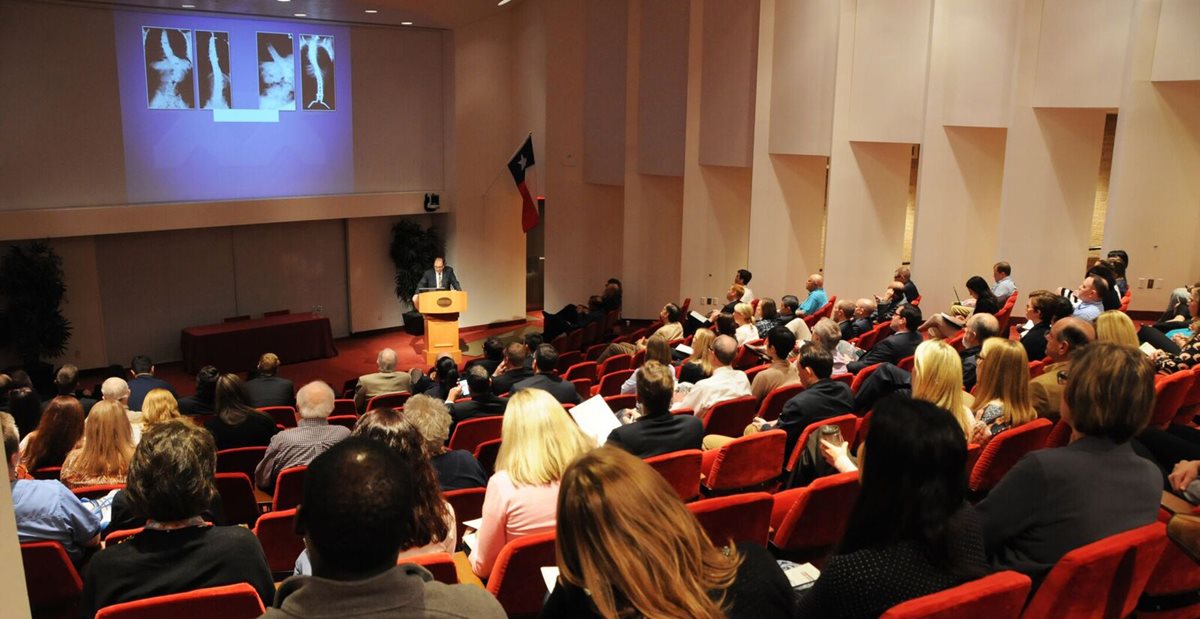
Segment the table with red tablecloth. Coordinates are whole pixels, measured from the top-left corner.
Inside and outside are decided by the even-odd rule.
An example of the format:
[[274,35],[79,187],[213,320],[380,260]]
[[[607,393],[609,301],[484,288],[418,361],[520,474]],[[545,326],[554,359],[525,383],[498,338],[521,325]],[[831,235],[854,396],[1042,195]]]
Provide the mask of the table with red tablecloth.
[[261,354],[273,351],[285,364],[315,359],[337,356],[329,318],[307,313],[244,320],[186,328],[181,331],[181,352],[185,371],[195,373],[205,365],[213,365],[223,372],[238,372],[254,368]]

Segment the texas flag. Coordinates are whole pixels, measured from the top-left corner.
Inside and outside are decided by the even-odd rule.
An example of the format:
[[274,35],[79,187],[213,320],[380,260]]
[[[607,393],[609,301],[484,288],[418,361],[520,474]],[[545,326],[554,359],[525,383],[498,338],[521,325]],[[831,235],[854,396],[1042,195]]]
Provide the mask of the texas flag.
[[534,152],[531,134],[524,142],[508,163],[508,168],[522,197],[522,229],[526,234],[539,223],[539,214],[534,201],[526,184],[526,169],[534,165]]

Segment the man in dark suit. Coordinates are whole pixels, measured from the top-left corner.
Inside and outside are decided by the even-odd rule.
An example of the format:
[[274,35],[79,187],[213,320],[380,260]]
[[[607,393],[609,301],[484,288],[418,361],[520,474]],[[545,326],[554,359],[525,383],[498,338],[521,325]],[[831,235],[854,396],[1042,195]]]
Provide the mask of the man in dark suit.
[[247,400],[250,405],[257,408],[269,406],[295,406],[295,390],[293,381],[275,375],[281,360],[274,353],[268,352],[261,356],[257,366],[257,376],[244,384]]
[[532,369],[526,367],[525,363],[528,350],[523,342],[516,341],[509,344],[505,350],[505,357],[492,376],[492,392],[497,395],[503,395],[509,393],[515,384],[527,378],[531,377],[534,373]]
[[841,337],[843,341],[848,341],[859,335],[858,326],[854,320],[855,308],[855,303],[847,299],[842,299],[837,302],[832,311],[832,319],[837,322],[841,333]]
[[842,382],[831,380],[833,365],[832,353],[820,346],[811,345],[804,347],[797,363],[801,384],[806,388],[785,404],[779,418],[773,426],[785,430],[788,435],[784,454],[790,454],[801,433],[810,424],[852,411],[854,403],[850,387]]
[[451,389],[446,401],[451,417],[450,435],[459,422],[469,419],[489,416],[502,415],[505,411],[507,399],[496,396],[491,390],[491,379],[485,367],[481,365],[475,365],[466,370],[467,387],[469,392],[469,399],[462,402],[456,402],[461,396],[461,389],[457,386]]
[[461,286],[455,275],[454,271],[452,267],[445,266],[444,258],[438,256],[434,262],[433,269],[426,270],[418,284],[418,289],[431,289],[462,290]]
[[534,355],[535,375],[516,383],[512,388],[513,393],[526,389],[540,389],[549,393],[561,403],[579,404],[582,400],[573,383],[565,380],[558,374],[557,369],[559,358],[558,352],[551,344],[543,343],[536,350]]
[[877,304],[874,300],[867,298],[861,298],[856,301],[853,316],[853,328],[857,336],[869,331],[875,326],[871,319],[877,309]]
[[911,270],[908,266],[902,265],[895,272],[894,280],[902,284],[905,299],[907,303],[914,303],[920,295],[915,283],[912,282],[911,275]]
[[128,384],[130,391],[128,405],[129,411],[140,411],[146,394],[153,389],[160,388],[167,390],[178,399],[176,389],[168,382],[154,376],[154,367],[149,357],[144,355],[137,355],[132,360],[130,373],[132,377]]
[[693,415],[674,415],[669,411],[674,388],[674,373],[671,367],[652,360],[642,365],[638,373],[636,388],[642,415],[634,422],[614,429],[607,438],[606,444],[620,447],[641,458],[645,458],[677,451],[700,448],[704,431],[701,419]]
[[501,340],[495,336],[491,336],[486,339],[483,344],[483,358],[468,362],[466,366],[468,370],[475,366],[482,366],[490,378],[504,358],[504,346]]
[[903,358],[913,355],[917,347],[924,338],[916,331],[922,322],[922,316],[919,308],[911,305],[905,305],[892,317],[891,324],[894,334],[875,345],[870,351],[857,361],[847,364],[847,370],[851,373],[856,373],[866,367],[876,363],[887,362],[896,363]]

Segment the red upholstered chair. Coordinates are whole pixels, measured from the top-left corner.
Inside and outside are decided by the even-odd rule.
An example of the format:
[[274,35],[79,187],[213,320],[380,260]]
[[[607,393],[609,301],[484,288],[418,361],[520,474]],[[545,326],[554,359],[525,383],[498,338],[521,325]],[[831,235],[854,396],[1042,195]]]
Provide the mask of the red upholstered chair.
[[1166,545],[1165,526],[1159,522],[1114,535],[1076,549],[1063,556],[1051,570],[1024,610],[1022,617],[1029,619],[1049,617],[1126,617],[1131,614]]
[[1047,437],[1044,447],[1049,448],[1063,447],[1069,444],[1072,432],[1072,428],[1064,420],[1058,420],[1054,425]]
[[945,342],[957,351],[961,352],[964,347],[965,330],[961,330],[950,337],[946,338]]
[[1048,419],[1035,419],[1035,420],[995,435],[983,449],[978,461],[973,468],[969,478],[968,487],[972,493],[983,494],[992,489],[1009,470],[1027,453],[1044,447],[1053,425]]
[[592,389],[593,395],[598,394],[605,397],[619,395],[621,387],[628,378],[634,373],[634,369],[624,369],[610,372],[602,377],[599,384]]
[[503,415],[498,415],[464,420],[457,424],[448,444],[450,450],[462,449],[472,453],[479,444],[487,441],[501,438],[501,431],[503,420]]
[[264,313],[264,317],[271,317],[289,315],[291,311],[288,309],[284,309],[280,310],[270,311]]
[[[1200,601],[1194,592],[1200,591],[1200,564],[1183,551],[1176,541],[1168,539],[1163,552],[1152,574],[1138,603],[1137,619],[1193,619],[1200,616]],[[1168,521],[1171,516],[1160,509],[1160,521]]]
[[33,470],[29,473],[34,479],[41,480],[58,480],[60,477],[61,467],[42,467]]
[[755,376],[759,373],[771,367],[772,366],[768,363],[767,363],[757,365],[745,370],[746,377],[749,381],[753,382]]
[[869,350],[874,347],[877,342],[891,334],[891,330],[890,323],[886,322],[877,325],[871,330],[859,336],[857,345],[860,349]]
[[786,403],[805,389],[801,383],[794,383],[775,388],[765,396],[757,412],[757,416],[767,421],[773,421],[779,417]]
[[852,386],[855,375],[847,373],[832,376],[832,380],[844,383],[848,386]]
[[677,451],[647,458],[644,461],[665,478],[683,501],[691,501],[700,495],[700,482],[702,459],[702,453],[699,449]]
[[844,414],[809,424],[802,432],[787,459],[784,469],[787,475],[789,487],[792,484],[800,462],[801,456],[812,433],[817,431],[822,425],[836,425],[840,428],[843,438],[853,446],[855,441],[859,418],[852,414]]
[[915,364],[915,355],[910,355],[899,360],[896,365],[901,369],[907,371],[911,373]]
[[1045,361],[1042,360],[1029,361],[1029,366],[1030,379],[1035,378],[1044,373],[1045,365]]
[[719,449],[702,453],[702,468],[706,476],[702,484],[702,492],[711,496],[761,489],[773,490],[777,485],[782,466],[787,433],[779,429],[743,436],[739,436]]
[[357,415],[357,409],[353,399],[345,398],[339,398],[334,400],[334,408],[332,412],[333,415]]
[[1200,365],[1193,367],[1192,372],[1196,379],[1181,405],[1179,411],[1171,423],[1181,425],[1194,425],[1195,416],[1200,412]]
[[308,466],[299,466],[286,469],[280,472],[277,477],[272,503],[272,511],[289,510],[299,505],[303,496],[303,486]]
[[353,430],[358,420],[358,416],[353,414],[348,415],[332,415],[326,420],[331,425],[337,425],[345,427],[348,429]]
[[1012,294],[1006,299],[1005,303],[995,315],[1001,329],[1002,334],[1008,331],[1010,318],[1016,302],[1019,297],[1019,290],[1014,290]]
[[[860,446],[864,441],[870,426],[870,421],[872,416],[872,412],[868,412],[862,417],[858,418],[856,426],[854,439],[851,442],[851,453],[857,454]],[[970,469],[968,467],[968,474]]]
[[199,619],[213,617],[225,619],[254,619],[266,612],[258,593],[252,586],[246,583],[233,584],[149,598],[113,605],[102,609],[95,614],[96,619]]
[[144,527],[137,527],[139,528],[117,530],[110,533],[104,537],[105,548],[119,544],[140,533],[144,530]]
[[932,594],[910,600],[893,607],[883,614],[880,619],[977,619],[985,617],[989,619],[1018,619],[1032,585],[1030,577],[1013,571],[1002,571]]
[[756,366],[761,364],[763,358],[757,352],[747,346],[743,345],[738,348],[738,352],[732,364],[733,369],[745,371]]
[[1127,312],[1131,302],[1131,294],[1132,290],[1130,287],[1121,298],[1120,303],[1119,311]]
[[556,565],[555,546],[555,532],[525,536],[507,543],[499,554],[487,583],[487,590],[495,596],[510,617],[531,616],[540,613],[547,591],[539,568]]
[[479,487],[445,491],[443,495],[446,501],[453,507],[457,522],[457,538],[461,543],[465,530],[464,521],[476,519],[482,517],[482,508],[486,492],[486,487]]
[[584,357],[586,361],[595,362],[608,346],[608,343],[598,343],[590,346],[584,351]]
[[830,316],[833,308],[837,301],[837,295],[828,298],[827,303],[820,307],[817,311],[810,315],[805,317],[804,321],[808,327],[812,327],[822,318]]
[[78,606],[82,591],[82,580],[62,545],[58,542],[40,541],[20,544],[26,586],[31,610],[35,619],[75,619],[78,615]]
[[975,443],[969,443],[967,447],[968,448],[965,468],[968,479],[983,451],[983,446]]
[[240,472],[217,473],[214,480],[216,489],[221,498],[225,519],[225,524],[234,525],[245,525],[253,527],[260,513],[251,478]]
[[765,492],[753,492],[700,500],[686,505],[707,533],[711,541],[718,547],[744,542],[751,542],[766,547],[769,535],[770,518],[773,506],[772,496]]
[[294,508],[263,514],[258,520],[253,530],[265,554],[269,568],[277,577],[286,577],[293,573],[296,559],[305,548],[303,537],[296,533],[294,522],[296,511]]
[[410,392],[395,392],[377,395],[368,400],[365,410],[369,411],[379,408],[387,407],[399,409],[403,407],[409,397],[412,397]]
[[216,471],[220,473],[228,473],[237,472],[245,474],[249,478],[253,480],[256,468],[264,456],[267,448],[263,447],[247,447],[222,450],[217,452]]
[[915,307],[919,306],[922,298],[921,295],[917,295],[919,296],[910,303],[910,304]]
[[583,329],[576,329],[566,334],[564,343],[562,348],[556,348],[556,351],[577,351],[583,349],[584,337],[584,333]]
[[602,333],[606,333],[611,332],[620,318],[620,309],[615,309],[608,312],[605,317]]
[[616,371],[632,369],[632,354],[617,354],[609,357],[601,364],[597,366],[597,377],[601,379],[605,376]]
[[557,336],[552,340],[548,343],[555,348],[556,352],[557,351],[567,350],[567,335],[564,333]]
[[106,484],[104,485],[96,485],[73,488],[72,492],[79,498],[97,499],[107,495],[115,490],[120,490],[125,488],[125,484]]
[[644,363],[646,354],[646,349],[642,348],[632,353],[631,366],[633,368],[638,368]]
[[257,408],[259,411],[264,413],[271,417],[277,425],[281,425],[286,428],[292,428],[297,427],[297,414],[295,408],[290,406],[270,406]]
[[580,346],[573,349],[568,352],[579,352],[582,361],[582,350],[587,348],[597,343],[600,339],[603,327],[603,324],[599,321],[595,321],[587,324],[581,329]]
[[584,361],[571,366],[567,370],[564,375],[564,380],[574,380],[584,378],[589,379],[593,382],[598,381],[597,366],[596,361]]
[[489,477],[495,470],[495,466],[502,439],[494,439],[480,443],[474,450],[473,455],[483,468]]
[[771,546],[776,556],[796,561],[821,562],[841,538],[848,518],[859,493],[858,472],[849,472],[818,478],[809,486],[787,490],[774,495],[774,505],[771,517],[771,526],[774,531],[771,541]]
[[881,363],[876,363],[862,368],[854,377],[850,386],[852,393],[857,394],[862,385],[868,377],[876,371],[880,367]]
[[557,369],[560,374],[565,374],[570,367],[585,360],[582,353],[578,351],[570,351],[566,352],[560,352],[559,363]]
[[459,583],[456,565],[452,556],[444,552],[427,554],[414,557],[400,558],[398,564],[412,563],[423,567],[429,571],[437,581],[452,585]]
[[1148,426],[1162,429],[1167,427],[1174,420],[1193,386],[1197,375],[1190,371],[1181,371],[1169,375],[1157,376],[1155,380],[1155,388],[1156,396],[1154,408]]
[[704,424],[704,435],[715,434],[725,436],[740,437],[744,433],[746,426],[752,422],[758,408],[758,401],[752,396],[745,396],[715,403],[708,409],[703,420]]
[[617,411],[629,408],[634,408],[637,403],[637,398],[636,393],[626,393],[603,397],[605,401],[613,411]]
[[591,379],[585,378],[578,378],[570,381],[575,387],[577,392],[581,399],[585,400],[591,397],[594,383]]

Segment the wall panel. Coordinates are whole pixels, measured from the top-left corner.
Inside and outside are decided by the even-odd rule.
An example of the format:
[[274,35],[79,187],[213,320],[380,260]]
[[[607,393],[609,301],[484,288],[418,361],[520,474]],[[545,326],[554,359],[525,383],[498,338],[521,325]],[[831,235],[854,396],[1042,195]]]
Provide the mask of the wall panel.
[[637,119],[638,125],[637,169],[640,173],[672,176],[683,176],[685,128],[688,99],[689,0],[655,0],[642,3],[640,13],[640,30]]
[[837,0],[790,0],[774,3],[773,20],[759,20],[764,29],[769,23],[774,33],[770,54],[773,60],[770,72],[771,85],[769,147],[769,153],[803,155],[829,155],[832,126],[840,8]]
[[604,1],[591,0],[583,2],[584,22],[583,42],[584,46],[583,91],[583,178],[585,182],[612,185],[624,184],[628,26],[628,4],[626,0]]
[[704,19],[702,50],[703,75],[701,80],[700,129],[700,164],[707,165],[750,167],[753,155],[754,128],[759,22],[759,0],[745,0],[731,3],[724,0],[707,0],[703,3]]
[[1133,0],[1046,0],[1043,5],[1035,87],[1032,104],[1037,107],[1113,108],[1118,105],[1129,37]]
[[849,116],[849,136],[851,140],[908,143],[919,143],[923,121],[930,34],[931,0],[858,0],[856,14]]
[[971,2],[938,2],[934,11],[943,14],[946,26],[936,31],[933,44],[945,46],[946,61],[942,124],[990,127],[1007,127],[1011,104],[1011,83],[1016,62],[1016,50],[1021,4],[1010,0],[979,0]]
[[1162,0],[1161,11],[1156,35],[1151,79],[1157,81],[1200,80],[1200,3],[1193,0]]

